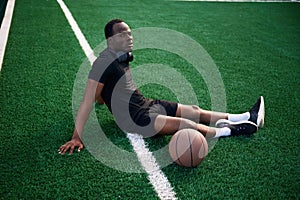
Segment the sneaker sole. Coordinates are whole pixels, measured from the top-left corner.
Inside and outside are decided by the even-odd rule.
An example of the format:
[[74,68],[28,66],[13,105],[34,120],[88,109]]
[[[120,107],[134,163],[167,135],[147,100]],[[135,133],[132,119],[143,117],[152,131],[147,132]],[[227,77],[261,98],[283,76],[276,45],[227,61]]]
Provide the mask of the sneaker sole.
[[257,123],[258,127],[262,128],[263,127],[264,127],[265,109],[264,100],[263,96],[261,96],[261,102],[260,107],[258,112]]

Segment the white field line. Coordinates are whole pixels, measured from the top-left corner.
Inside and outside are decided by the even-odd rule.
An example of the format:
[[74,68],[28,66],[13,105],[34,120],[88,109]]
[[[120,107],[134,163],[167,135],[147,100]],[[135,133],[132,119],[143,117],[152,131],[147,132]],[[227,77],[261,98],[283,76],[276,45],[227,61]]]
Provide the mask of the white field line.
[[57,0],[67,19],[81,46],[86,56],[89,60],[91,64],[92,65],[96,58],[92,49],[89,44],[85,38],[78,25],[73,17],[71,13],[65,4],[62,0]]
[[[148,178],[158,195],[160,199],[177,199],[175,195],[176,195],[167,178],[161,170],[157,163],[155,158],[152,153],[147,147],[142,137],[137,134],[133,134],[127,133],[127,138],[129,139],[132,146],[137,155],[140,162],[143,167],[148,174]],[[62,9],[65,14],[67,19],[71,26],[82,48],[86,55],[90,59],[91,65],[96,58],[90,46],[81,31],[72,15],[67,7],[62,0],[57,0]]]
[[161,200],[162,199],[177,199],[174,191],[168,180],[161,170],[154,157],[147,147],[141,135],[127,133],[127,137],[130,141],[137,155],[140,162],[145,170],[148,174],[148,178]]
[[10,27],[12,19],[14,9],[15,1],[16,0],[8,0],[6,7],[5,15],[4,16],[0,30],[0,70],[1,72],[4,57],[6,46],[8,38]]

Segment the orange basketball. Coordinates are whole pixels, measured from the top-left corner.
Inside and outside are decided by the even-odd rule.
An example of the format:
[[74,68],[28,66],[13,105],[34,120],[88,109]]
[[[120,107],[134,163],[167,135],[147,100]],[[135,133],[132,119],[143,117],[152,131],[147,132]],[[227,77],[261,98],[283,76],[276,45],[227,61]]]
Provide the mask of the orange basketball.
[[199,132],[195,130],[191,129],[182,129],[175,133],[172,137],[169,144],[169,152],[171,157],[173,161],[175,161],[178,165],[188,167],[195,167],[199,165],[205,158],[208,152],[208,145],[206,140],[204,136]]

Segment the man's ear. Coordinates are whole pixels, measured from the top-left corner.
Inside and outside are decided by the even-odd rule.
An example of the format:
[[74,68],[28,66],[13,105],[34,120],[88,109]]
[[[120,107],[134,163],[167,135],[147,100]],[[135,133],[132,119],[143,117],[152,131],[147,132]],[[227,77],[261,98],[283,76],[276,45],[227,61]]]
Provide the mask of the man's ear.
[[114,38],[111,37],[107,38],[107,44],[110,45],[112,44],[113,40],[113,39]]

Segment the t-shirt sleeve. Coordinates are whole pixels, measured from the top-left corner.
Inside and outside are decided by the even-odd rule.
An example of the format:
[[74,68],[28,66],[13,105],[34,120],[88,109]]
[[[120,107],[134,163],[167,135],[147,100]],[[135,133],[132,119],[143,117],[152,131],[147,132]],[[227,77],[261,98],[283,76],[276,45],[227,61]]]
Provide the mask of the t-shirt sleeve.
[[[98,58],[93,64],[92,69],[90,70],[88,78],[99,82],[105,84],[105,83],[108,78],[113,73],[111,67],[111,62],[110,63],[108,59]],[[109,60],[111,61],[111,59]]]

